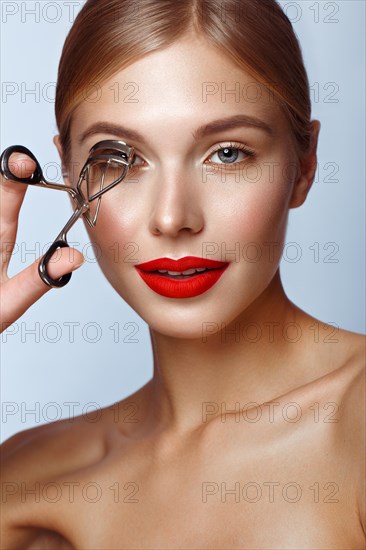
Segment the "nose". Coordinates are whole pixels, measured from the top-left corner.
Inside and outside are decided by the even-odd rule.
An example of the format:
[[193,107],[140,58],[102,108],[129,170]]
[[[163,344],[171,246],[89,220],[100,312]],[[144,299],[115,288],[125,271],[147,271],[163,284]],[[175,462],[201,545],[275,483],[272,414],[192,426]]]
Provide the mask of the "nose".
[[181,232],[195,234],[203,230],[204,222],[201,197],[199,191],[199,182],[195,181],[194,175],[190,179],[187,175],[187,171],[183,171],[173,174],[167,174],[161,173],[157,176],[158,180],[156,183],[156,193],[154,197],[149,223],[149,228],[152,234],[157,235],[164,235],[170,237],[177,237]]

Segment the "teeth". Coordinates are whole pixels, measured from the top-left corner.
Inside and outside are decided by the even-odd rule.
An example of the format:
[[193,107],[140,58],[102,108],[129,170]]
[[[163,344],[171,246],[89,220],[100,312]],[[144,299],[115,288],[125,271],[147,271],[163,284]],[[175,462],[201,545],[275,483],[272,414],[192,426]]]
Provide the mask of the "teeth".
[[190,275],[196,272],[196,269],[192,269],[194,268],[187,270],[181,273],[184,275]]
[[168,273],[168,274],[173,276],[184,275],[190,275],[195,273],[198,272],[206,271],[208,269],[206,268],[202,268],[192,269],[194,268],[181,272],[170,271],[164,270],[158,270],[159,273]]

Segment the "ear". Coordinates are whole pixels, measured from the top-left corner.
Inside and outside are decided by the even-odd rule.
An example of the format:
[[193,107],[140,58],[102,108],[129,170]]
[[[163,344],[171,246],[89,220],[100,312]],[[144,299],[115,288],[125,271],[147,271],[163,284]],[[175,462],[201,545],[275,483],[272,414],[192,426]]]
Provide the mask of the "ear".
[[60,141],[60,139],[59,135],[55,135],[57,136],[54,136],[53,141],[56,147],[61,161],[62,171],[62,176],[64,180],[67,185],[71,185],[71,183],[69,179],[69,175],[67,171],[63,162],[63,153]]
[[305,201],[313,183],[315,177],[317,166],[317,150],[318,140],[321,124],[319,120],[312,120],[312,130],[310,150],[305,159],[302,161],[300,169],[300,175],[294,185],[289,205],[289,208],[296,208],[302,205]]

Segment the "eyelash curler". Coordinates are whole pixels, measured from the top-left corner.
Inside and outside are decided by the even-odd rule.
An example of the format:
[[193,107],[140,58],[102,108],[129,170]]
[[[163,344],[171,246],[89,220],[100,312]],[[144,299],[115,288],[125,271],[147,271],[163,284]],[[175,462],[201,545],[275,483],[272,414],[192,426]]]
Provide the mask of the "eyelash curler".
[[[90,149],[88,158],[81,170],[76,188],[46,181],[39,162],[29,149],[20,145],[11,146],[4,150],[0,158],[0,171],[4,178],[16,183],[21,183],[53,189],[66,191],[72,198],[75,203],[75,210],[70,218],[39,262],[38,269],[41,279],[50,287],[57,288],[65,286],[71,278],[72,273],[68,273],[56,280],[50,277],[47,271],[47,266],[53,254],[58,248],[69,247],[67,241],[67,233],[82,214],[91,227],[95,227],[98,216],[102,195],[123,181],[127,175],[135,156],[134,149],[122,141],[114,140],[104,140],[97,143]],[[36,163],[36,167],[31,176],[22,178],[13,175],[9,167],[9,159],[12,153],[23,153]],[[97,200],[94,216],[92,215],[90,202]],[[85,194],[81,187],[85,187]]]

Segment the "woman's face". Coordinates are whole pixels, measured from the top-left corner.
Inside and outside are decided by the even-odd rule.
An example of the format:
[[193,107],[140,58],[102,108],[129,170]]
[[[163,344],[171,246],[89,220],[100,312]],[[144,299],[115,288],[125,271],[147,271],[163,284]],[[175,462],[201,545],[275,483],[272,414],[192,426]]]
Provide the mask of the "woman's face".
[[[102,139],[119,139],[134,147],[136,155],[133,169],[125,180],[103,196],[96,228],[87,228],[105,275],[117,292],[154,330],[167,335],[184,338],[201,338],[204,323],[212,323],[218,329],[236,319],[262,294],[276,273],[284,240],[289,206],[296,177],[294,148],[291,134],[285,117],[270,93],[213,47],[201,40],[189,38],[177,42],[165,50],[150,54],[115,75],[97,92],[91,88],[91,95],[74,112],[71,134],[72,163],[80,167],[84,163],[92,146]],[[187,255],[229,263],[217,282],[206,291],[194,297],[176,298],[164,296],[151,289],[141,277],[134,265],[160,258],[180,259]],[[98,128],[83,139],[83,135],[97,123],[122,126],[120,130]],[[245,115],[261,122],[231,124],[227,119]],[[212,122],[225,120],[225,127]],[[123,127],[140,135],[130,135]]]

